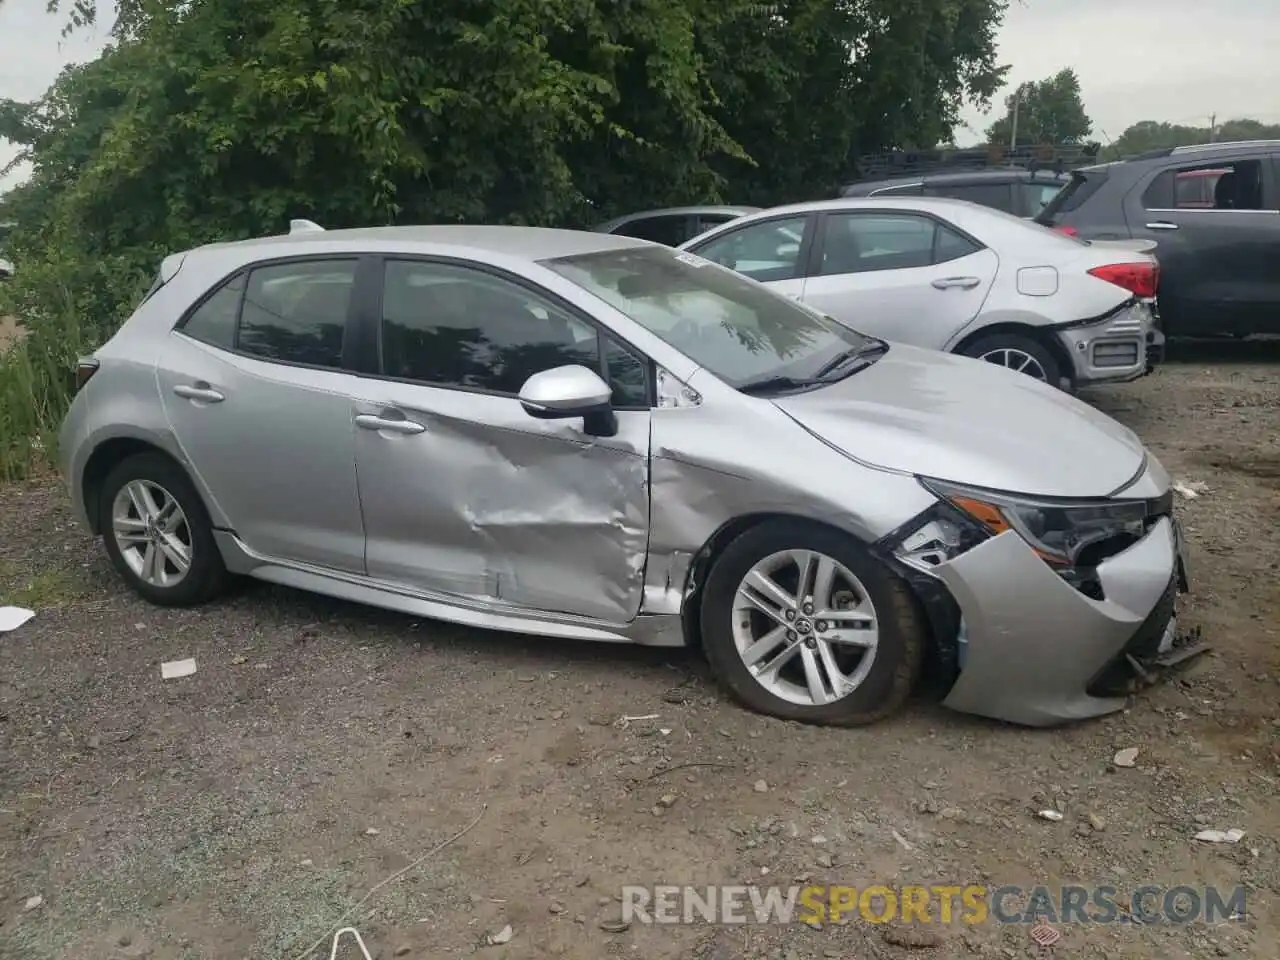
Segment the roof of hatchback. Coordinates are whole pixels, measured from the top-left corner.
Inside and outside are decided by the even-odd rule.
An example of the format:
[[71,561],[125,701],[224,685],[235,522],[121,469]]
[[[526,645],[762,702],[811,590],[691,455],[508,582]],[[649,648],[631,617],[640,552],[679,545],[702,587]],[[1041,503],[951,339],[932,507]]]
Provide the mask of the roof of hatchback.
[[317,243],[351,249],[366,247],[379,252],[402,249],[406,252],[428,247],[438,250],[443,247],[478,251],[535,261],[647,245],[645,240],[586,231],[516,226],[468,225],[423,225],[419,226],[394,226],[333,230],[307,230],[289,234],[207,245],[204,249],[217,249]]

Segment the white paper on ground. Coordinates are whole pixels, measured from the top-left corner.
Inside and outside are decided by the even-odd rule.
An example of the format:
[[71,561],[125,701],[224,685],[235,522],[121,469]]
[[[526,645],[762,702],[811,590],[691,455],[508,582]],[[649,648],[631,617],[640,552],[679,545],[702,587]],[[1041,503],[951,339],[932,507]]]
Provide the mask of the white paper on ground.
[[174,679],[193,675],[196,671],[196,661],[192,658],[182,660],[166,662],[161,664],[161,671],[162,679]]
[[33,618],[35,614],[33,610],[11,606],[1,606],[0,611],[0,633],[6,633],[15,630]]

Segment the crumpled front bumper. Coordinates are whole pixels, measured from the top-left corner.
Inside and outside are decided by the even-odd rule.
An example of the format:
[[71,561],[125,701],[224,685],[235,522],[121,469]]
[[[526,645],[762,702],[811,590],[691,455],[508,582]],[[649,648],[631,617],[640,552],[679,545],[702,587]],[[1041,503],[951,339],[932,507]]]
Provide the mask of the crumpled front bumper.
[[1005,532],[940,565],[931,572],[946,584],[964,619],[968,638],[963,665],[943,704],[952,709],[1031,726],[1047,726],[1106,714],[1124,707],[1124,698],[1092,696],[1088,691],[1095,679],[1133,643],[1152,631],[1164,631],[1173,614],[1173,596],[1182,578],[1178,540],[1172,520],[1161,516],[1142,540],[1096,567],[1106,600],[1092,600],[1062,579],[1013,531]]

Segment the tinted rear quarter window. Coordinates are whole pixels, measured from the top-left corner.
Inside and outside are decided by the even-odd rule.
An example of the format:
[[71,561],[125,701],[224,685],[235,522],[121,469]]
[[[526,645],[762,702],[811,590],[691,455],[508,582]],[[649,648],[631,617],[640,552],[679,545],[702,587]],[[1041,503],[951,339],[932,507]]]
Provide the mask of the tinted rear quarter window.
[[230,351],[234,347],[237,318],[245,285],[245,275],[241,272],[224,283],[201,303],[186,319],[180,328],[184,334],[209,345]]
[[1036,219],[1041,222],[1048,222],[1061,215],[1076,211],[1105,183],[1109,175],[1106,171],[1101,170],[1075,171],[1066,185],[1045,207]]

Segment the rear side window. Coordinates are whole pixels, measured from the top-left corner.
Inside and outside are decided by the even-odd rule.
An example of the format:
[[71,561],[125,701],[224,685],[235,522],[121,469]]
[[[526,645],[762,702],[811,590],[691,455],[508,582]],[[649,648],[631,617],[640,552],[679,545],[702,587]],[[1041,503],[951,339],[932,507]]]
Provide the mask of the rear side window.
[[1277,204],[1265,202],[1261,161],[1256,158],[1234,161],[1182,166],[1165,170],[1155,177],[1143,193],[1142,202],[1146,210],[1177,210],[1188,209],[1211,210],[1252,210],[1275,209]]
[[245,275],[241,273],[233,277],[207,297],[197,309],[190,314],[180,329],[188,336],[214,347],[230,350],[234,347],[236,324],[245,285]]
[[1036,219],[1041,222],[1051,222],[1055,217],[1078,210],[1107,180],[1108,174],[1104,169],[1073,172],[1070,181],[1049,202]]
[[299,262],[259,267],[249,273],[236,341],[238,351],[267,360],[331,368],[341,368],[347,313],[354,285],[356,260]]
[[309,261],[266,265],[236,274],[213,291],[185,319],[178,328],[184,334],[209,345],[272,361],[340,369],[347,315],[354,284],[356,259]]

